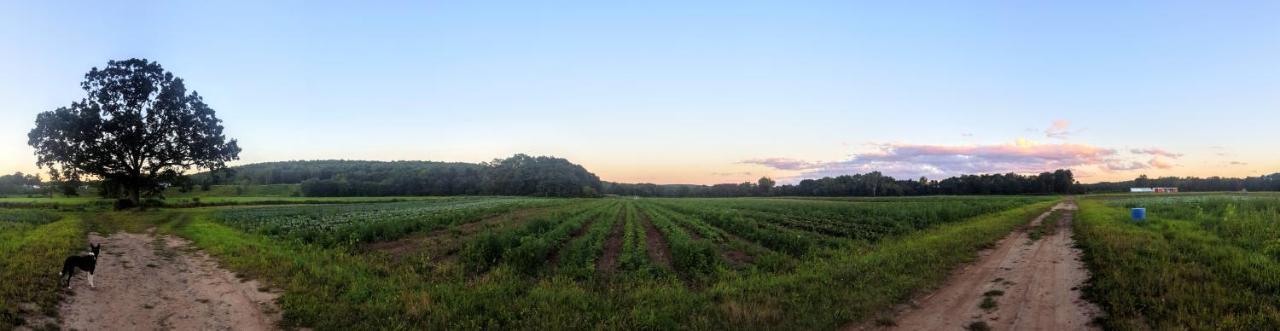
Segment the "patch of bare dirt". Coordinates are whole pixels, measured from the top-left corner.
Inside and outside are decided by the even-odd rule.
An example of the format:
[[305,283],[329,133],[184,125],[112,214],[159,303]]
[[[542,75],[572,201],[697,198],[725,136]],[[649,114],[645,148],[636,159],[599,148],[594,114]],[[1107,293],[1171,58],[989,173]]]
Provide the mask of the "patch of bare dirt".
[[604,249],[601,257],[597,264],[597,270],[601,272],[611,273],[617,270],[619,262],[619,257],[622,250],[623,238],[623,231],[625,223],[625,212],[619,212],[617,219],[614,223],[605,242]]
[[689,235],[691,239],[695,241],[699,241],[703,240],[702,234],[695,229],[685,224],[680,224],[681,228]]
[[[1101,312],[1097,306],[1082,299],[1080,291],[1090,274],[1081,261],[1081,251],[1074,247],[1071,226],[1075,205],[1072,200],[1057,205],[1052,209],[1065,209],[1053,225],[1054,229],[1038,240],[1031,239],[1025,230],[1016,231],[1000,241],[993,249],[981,252],[978,261],[955,272],[942,287],[923,297],[918,298],[908,307],[901,308],[894,320],[893,330],[959,330],[972,323],[982,321],[995,330],[1075,330],[1098,329],[1092,322]],[[1030,223],[1029,229],[1040,225],[1052,212],[1045,212]]]
[[426,233],[389,241],[369,243],[364,245],[363,249],[368,252],[376,251],[388,254],[393,261],[400,261],[411,255],[426,252],[435,262],[455,254],[462,248],[461,238],[473,235],[487,229],[498,230],[513,227],[523,223],[529,217],[547,210],[549,208],[529,208],[492,216],[473,222],[464,223],[452,228],[437,230]]
[[646,234],[646,244],[648,256],[652,262],[666,269],[671,269],[672,265],[670,247],[660,231],[653,225],[651,219],[645,211],[640,211],[639,216],[644,226]]
[[63,329],[86,330],[150,330],[154,329],[193,330],[276,330],[281,316],[275,301],[278,295],[268,291],[255,281],[238,279],[237,275],[219,267],[211,257],[194,249],[183,239],[168,236],[158,237],[151,233],[141,234],[120,232],[106,237],[91,233],[88,241],[102,244],[102,255],[98,262],[94,288],[90,287],[85,273],[78,272],[59,309]]
[[737,267],[744,266],[751,263],[754,259],[748,254],[739,250],[731,250],[733,249],[724,251],[723,257],[733,265]]

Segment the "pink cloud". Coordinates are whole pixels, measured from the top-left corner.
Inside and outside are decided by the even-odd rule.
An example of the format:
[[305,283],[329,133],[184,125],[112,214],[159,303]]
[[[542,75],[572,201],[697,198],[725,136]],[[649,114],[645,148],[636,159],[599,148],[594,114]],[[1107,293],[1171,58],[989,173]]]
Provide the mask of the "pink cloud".
[[1080,177],[1089,174],[1119,173],[1151,169],[1169,169],[1179,166],[1173,161],[1183,155],[1158,148],[1129,149],[1127,154],[1116,149],[1084,144],[1062,143],[1041,144],[1020,139],[1013,143],[1004,144],[970,145],[890,144],[866,144],[871,150],[853,155],[848,159],[839,161],[812,161],[778,157],[747,160],[739,163],[759,165],[779,170],[793,171],[796,175],[784,179],[795,180],[878,171],[897,178],[916,178],[922,176],[936,179],[966,174],[1015,173],[1027,174],[1062,169],[1072,169]]
[[810,178],[877,171],[900,178],[911,178],[922,176],[936,178],[967,174],[992,173],[1032,173],[1062,169],[1097,166],[1106,169],[1105,165],[1118,162],[1112,158],[1118,153],[1113,149],[1077,144],[1036,144],[1020,140],[1016,144],[951,146],[945,145],[892,144],[880,145],[876,151],[854,155],[850,160],[830,162],[808,162],[791,159],[776,159],[751,160],[743,162],[763,165],[783,170],[805,170],[799,177]]
[[1065,139],[1072,133],[1070,130],[1070,121],[1061,119],[1052,122],[1049,128],[1044,131],[1046,137],[1051,138],[1061,139]]
[[820,165],[820,163],[811,162],[790,158],[775,157],[771,158],[753,159],[739,162],[745,164],[752,164],[761,165],[772,168],[782,170],[800,170],[811,169]]
[[1159,148],[1147,148],[1143,149],[1131,149],[1130,152],[1134,154],[1144,154],[1156,156],[1161,156],[1175,159],[1180,158],[1182,154],[1170,152]]
[[1160,169],[1168,169],[1173,167],[1175,165],[1159,157],[1156,157],[1151,159],[1148,163],[1151,166]]
[[1105,164],[1105,169],[1113,171],[1122,171],[1137,170],[1149,168],[1147,164],[1141,162],[1135,161],[1111,160]]

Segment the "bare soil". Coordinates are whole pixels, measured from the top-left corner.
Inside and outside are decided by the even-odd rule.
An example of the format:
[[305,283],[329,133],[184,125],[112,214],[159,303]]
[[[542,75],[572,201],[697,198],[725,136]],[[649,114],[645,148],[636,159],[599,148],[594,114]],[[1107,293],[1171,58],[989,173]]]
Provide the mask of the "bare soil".
[[672,261],[670,247],[660,231],[653,225],[651,219],[643,210],[639,215],[644,226],[646,234],[646,244],[648,256],[652,262],[668,270],[672,269]]
[[549,210],[549,208],[532,208],[518,210],[488,217],[477,221],[462,224],[446,229],[436,230],[423,234],[415,235],[395,240],[365,244],[363,250],[371,252],[375,251],[386,253],[394,261],[401,261],[414,254],[425,253],[434,261],[446,260],[459,252],[462,247],[462,239],[486,230],[499,230],[513,227],[521,224],[531,216]]
[[597,271],[611,273],[617,270],[619,263],[619,257],[622,251],[623,237],[623,230],[625,226],[625,212],[620,212],[611,229],[605,243],[603,252],[601,257],[597,264]]
[[275,302],[278,295],[254,281],[239,279],[236,274],[219,267],[211,257],[194,249],[183,239],[146,233],[129,233],[121,232],[105,237],[90,232],[89,242],[102,244],[102,255],[99,259],[93,289],[89,285],[86,274],[78,271],[59,309],[63,329],[84,330],[267,330],[276,329],[281,316]]
[[738,250],[725,250],[722,256],[731,263],[735,266],[744,266],[751,263],[754,259],[748,254],[742,251]]
[[[1081,261],[1081,251],[1074,247],[1071,226],[1075,205],[1072,200],[1057,204],[1053,209],[1063,209],[1060,218],[1051,225],[1055,228],[1038,240],[1031,240],[1026,229],[1014,232],[997,243],[993,249],[981,252],[978,261],[959,269],[938,289],[899,309],[890,330],[961,330],[971,323],[982,321],[995,330],[1082,330],[1099,329],[1091,323],[1101,312],[1097,306],[1082,299],[1080,290],[1089,278],[1089,273]],[[1034,219],[1027,228],[1035,228],[1052,213],[1047,212]]]

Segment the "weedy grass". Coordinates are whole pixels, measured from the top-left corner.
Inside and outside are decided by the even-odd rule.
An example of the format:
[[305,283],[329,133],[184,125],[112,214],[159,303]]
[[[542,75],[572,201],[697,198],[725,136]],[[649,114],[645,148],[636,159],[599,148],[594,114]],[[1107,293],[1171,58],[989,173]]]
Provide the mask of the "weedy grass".
[[[1085,252],[1085,261],[1094,275],[1085,295],[1105,309],[1107,316],[1101,323],[1106,329],[1125,330],[1166,329],[1191,329],[1280,330],[1280,253],[1280,200],[1273,195],[1216,195],[1184,195],[1141,198],[1082,199],[1074,226],[1078,242]],[[1129,207],[1148,207],[1148,221],[1134,222],[1129,219]]]
[[[79,217],[44,214],[32,214],[28,211],[0,209],[0,329],[10,329],[23,324],[25,316],[33,314],[56,315],[59,286],[58,274],[64,257],[86,249],[83,224]],[[36,312],[22,312],[20,306],[33,304],[40,310]]]
[[984,321],[974,321],[965,326],[965,329],[969,331],[987,331],[992,330],[992,327]]
[[998,305],[997,301],[991,296],[984,296],[982,300],[979,304],[979,308],[989,311],[996,309]]
[[1028,244],[1038,240],[1047,235],[1053,235],[1056,231],[1056,224],[1063,216],[1065,212],[1061,209],[1057,209],[1051,211],[1041,222],[1028,231],[1028,236],[1030,240]]

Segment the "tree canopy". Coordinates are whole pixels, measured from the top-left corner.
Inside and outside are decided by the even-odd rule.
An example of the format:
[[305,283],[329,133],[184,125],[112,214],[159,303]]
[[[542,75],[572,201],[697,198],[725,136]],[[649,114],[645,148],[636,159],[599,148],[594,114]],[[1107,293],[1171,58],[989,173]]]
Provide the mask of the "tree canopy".
[[43,183],[38,175],[30,174],[25,174],[20,171],[10,175],[0,175],[0,195],[23,194],[31,194],[36,193],[38,189]]
[[86,97],[68,106],[37,114],[36,126],[28,135],[30,145],[36,149],[37,165],[48,168],[52,177],[75,181],[88,177],[100,180],[137,203],[141,196],[159,192],[164,184],[178,179],[191,169],[222,169],[226,162],[238,159],[240,149],[235,139],[228,140],[224,135],[221,121],[197,92],[188,92],[183,80],[166,71],[158,63],[139,58],[121,61],[110,61],[104,69],[93,68],[86,74],[81,86],[86,93]]
[[1268,175],[1240,178],[1220,177],[1216,176],[1203,178],[1197,177],[1167,177],[1151,178],[1143,174],[1131,181],[1109,182],[1104,182],[1084,185],[1083,191],[1090,193],[1105,193],[1128,192],[1131,187],[1175,187],[1184,192],[1238,191],[1280,191],[1280,172]]
[[438,162],[420,161],[354,161],[332,160],[272,162],[232,167],[230,172],[212,172],[193,175],[193,181],[200,184],[301,184],[302,194],[308,196],[403,196],[426,195],[513,195],[573,197],[597,196],[602,189],[600,179],[581,166],[560,158],[518,154],[511,157],[484,163]]

